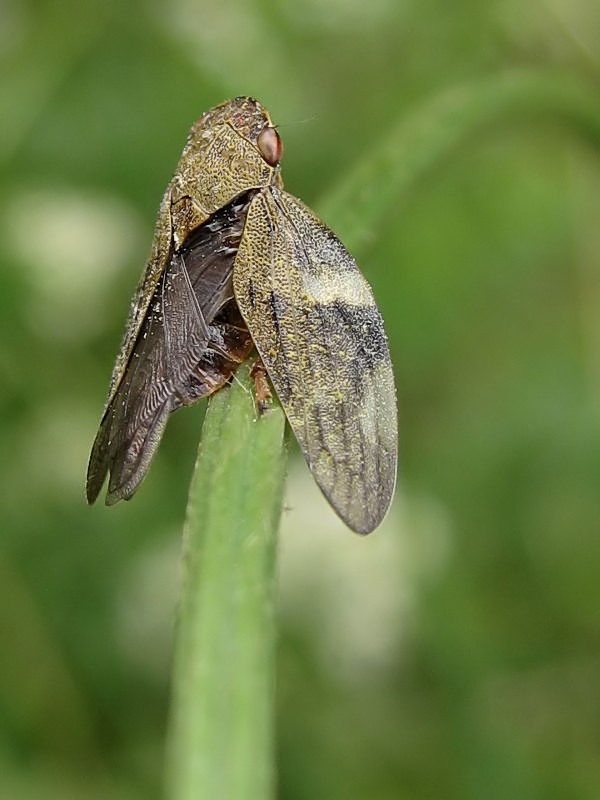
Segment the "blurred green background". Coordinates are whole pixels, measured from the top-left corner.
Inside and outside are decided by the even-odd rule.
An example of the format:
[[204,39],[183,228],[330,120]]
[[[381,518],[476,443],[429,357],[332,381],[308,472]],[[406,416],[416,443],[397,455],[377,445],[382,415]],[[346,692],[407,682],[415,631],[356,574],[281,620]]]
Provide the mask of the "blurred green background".
[[[600,106],[600,5],[594,0],[455,0],[317,0],[147,1],[0,0],[0,460],[0,796],[11,800],[116,798],[124,800],[160,797],[181,527],[203,408],[175,414],[149,476],[132,503],[87,509],[83,492],[85,470],[130,298],[148,253],[158,203],[193,119],[218,102],[240,94],[256,95],[269,109],[286,144],[283,175],[288,189],[315,208],[401,119],[409,119],[439,96],[519,68],[551,68],[585,84]],[[393,202],[356,255],[378,298],[387,325],[399,388],[401,464],[397,502],[380,531],[363,540],[344,529],[321,499],[300,461],[292,459],[280,551],[280,641],[278,665],[278,792],[281,799],[509,798],[600,798],[600,153],[572,126],[514,111],[478,129]]]

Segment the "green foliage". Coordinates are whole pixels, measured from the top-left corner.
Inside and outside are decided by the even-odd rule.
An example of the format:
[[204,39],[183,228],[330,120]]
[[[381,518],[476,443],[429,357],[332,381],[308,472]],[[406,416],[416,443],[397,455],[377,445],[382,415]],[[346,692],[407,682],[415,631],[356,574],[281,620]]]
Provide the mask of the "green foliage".
[[204,408],[175,414],[149,475],[133,502],[108,509],[83,505],[84,470],[133,287],[147,255],[156,208],[192,119],[220,100],[246,92],[259,97],[282,127],[285,185],[317,210],[352,248],[372,284],[387,324],[400,393],[401,467],[397,504],[379,533],[361,540],[340,527],[297,462],[292,461],[281,536],[277,670],[277,774],[280,798],[539,798],[597,798],[600,528],[600,393],[598,260],[600,40],[595,3],[434,2],[407,5],[389,0],[201,3],[184,0],[137,3],[9,0],[0,10],[0,306],[2,391],[0,399],[0,796],[26,800],[161,797],[181,526]]
[[211,399],[204,423],[198,460],[191,487],[184,537],[184,570],[175,655],[167,795],[174,800],[224,797],[243,800],[261,800],[271,796],[275,776],[273,718],[275,630],[274,605],[276,536],[281,512],[285,461],[283,452],[284,414],[276,403],[260,417],[257,412],[247,365],[238,371],[237,381]]

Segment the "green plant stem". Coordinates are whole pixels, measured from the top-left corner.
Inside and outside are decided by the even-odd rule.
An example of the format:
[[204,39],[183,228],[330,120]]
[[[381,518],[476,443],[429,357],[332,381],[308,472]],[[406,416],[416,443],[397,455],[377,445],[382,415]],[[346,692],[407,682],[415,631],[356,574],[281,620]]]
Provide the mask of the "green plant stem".
[[247,364],[238,371],[238,379],[211,399],[204,423],[199,454],[190,491],[184,534],[184,576],[175,653],[172,708],[167,777],[167,797],[171,800],[264,800],[274,795],[273,737],[274,628],[273,599],[277,526],[281,509],[285,467],[283,441],[285,419],[277,402],[265,415],[258,417]]

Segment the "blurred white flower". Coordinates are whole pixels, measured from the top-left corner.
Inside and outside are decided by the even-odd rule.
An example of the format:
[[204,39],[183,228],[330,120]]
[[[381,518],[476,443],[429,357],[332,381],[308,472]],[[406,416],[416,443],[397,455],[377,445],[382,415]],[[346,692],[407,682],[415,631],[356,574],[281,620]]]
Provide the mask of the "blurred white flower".
[[388,515],[379,529],[365,538],[354,534],[336,517],[319,491],[304,463],[297,459],[291,463],[281,537],[279,568],[280,614],[294,625],[305,629],[316,642],[321,657],[329,668],[351,680],[369,679],[373,671],[385,672],[409,644],[416,618],[420,590],[424,582],[434,579],[446,565],[450,555],[451,534],[448,514],[434,499],[398,494]]

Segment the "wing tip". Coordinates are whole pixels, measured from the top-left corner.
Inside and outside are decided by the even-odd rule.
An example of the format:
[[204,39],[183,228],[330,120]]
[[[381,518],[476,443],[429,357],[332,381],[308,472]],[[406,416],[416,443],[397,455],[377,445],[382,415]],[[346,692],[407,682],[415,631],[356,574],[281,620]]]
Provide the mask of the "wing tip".
[[360,516],[353,514],[344,515],[341,510],[335,509],[345,523],[352,531],[361,536],[365,536],[373,532],[378,529],[388,515],[393,499],[393,494],[385,503],[375,509],[374,513],[370,513],[365,507],[366,514]]
[[383,522],[387,516],[394,500],[397,477],[397,459],[394,451],[392,462],[388,465],[389,469],[379,476],[381,480],[375,485],[366,483],[362,485],[362,491],[349,497],[346,490],[340,495],[324,486],[319,475],[313,470],[314,477],[325,497],[336,513],[351,530],[361,536],[365,536],[375,531]]
[[86,489],[85,493],[86,497],[86,501],[89,506],[92,506],[97,500],[100,489],[95,487],[91,487],[88,482],[86,485]]
[[94,444],[87,471],[85,492],[88,505],[93,505],[96,501],[99,495],[105,480],[108,469],[106,463],[102,463],[99,468],[98,460],[96,457],[96,448]]

